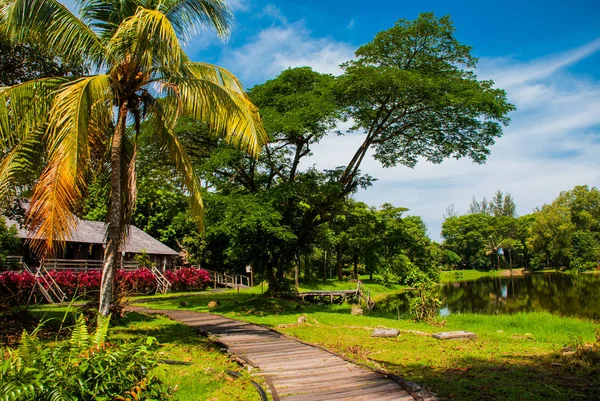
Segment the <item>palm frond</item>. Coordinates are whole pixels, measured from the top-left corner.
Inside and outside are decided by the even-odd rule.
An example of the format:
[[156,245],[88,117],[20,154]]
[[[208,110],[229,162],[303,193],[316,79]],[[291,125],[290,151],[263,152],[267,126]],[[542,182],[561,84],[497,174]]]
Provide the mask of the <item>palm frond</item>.
[[56,90],[69,81],[67,78],[43,78],[0,89],[0,147],[4,149],[11,149],[32,131],[37,130],[44,126],[47,121],[48,115],[51,108]]
[[215,29],[215,30],[220,37],[224,38],[229,34],[233,19],[233,15],[224,0],[166,0],[161,3],[161,11],[163,11],[173,26],[179,37],[186,42],[190,40],[198,31],[198,27],[202,27],[208,25]]
[[132,58],[142,71],[148,72],[158,65],[169,69],[177,74],[182,63],[187,61],[187,57],[181,47],[176,33],[167,17],[161,11],[139,7],[134,16],[126,19],[119,27],[110,42],[111,55],[118,59],[123,59],[129,55],[133,55]]
[[184,65],[187,74],[199,80],[208,80],[212,82],[217,83],[227,88],[247,96],[243,88],[243,85],[239,79],[229,71],[223,68],[213,64],[200,62],[189,62]]
[[194,170],[192,162],[185,148],[177,136],[173,129],[177,122],[175,109],[178,107],[176,99],[171,97],[160,102],[156,101],[149,104],[150,117],[149,123],[158,140],[165,148],[168,152],[171,160],[182,176],[182,182],[189,192],[190,196],[191,213],[195,217],[201,231],[203,231],[203,222],[204,208],[201,191],[201,184],[199,179]]
[[43,129],[32,130],[15,146],[6,154],[0,162],[0,200],[13,195],[11,192],[15,188],[15,184],[19,178],[24,176],[35,168],[40,159],[42,158],[43,150],[41,146],[44,133]]
[[138,7],[144,6],[147,1],[133,0],[122,1],[120,0],[78,0],[77,2],[80,8],[81,19],[95,29],[103,39],[110,39],[114,34],[123,20],[134,15]]
[[263,144],[267,143],[268,137],[263,127],[257,108],[246,95],[209,79],[196,79],[190,78],[172,80],[177,87],[184,114],[208,123],[211,131],[222,137],[229,143],[257,157]]
[[82,193],[81,189],[86,186],[85,175],[90,156],[90,144],[94,145],[94,139],[106,126],[95,125],[112,119],[112,103],[113,99],[111,78],[106,74],[78,79],[63,86],[56,95],[49,119],[46,139],[48,151],[48,164],[34,190],[31,202],[28,220],[28,227],[36,232],[32,244],[34,251],[43,254],[51,254],[57,246],[62,247],[76,223],[72,212]]
[[16,41],[37,40],[48,46],[51,50],[65,59],[79,61],[91,61],[98,65],[104,61],[105,53],[105,47],[94,31],[70,12],[64,5],[55,0],[11,0],[2,10],[2,18],[10,38]]

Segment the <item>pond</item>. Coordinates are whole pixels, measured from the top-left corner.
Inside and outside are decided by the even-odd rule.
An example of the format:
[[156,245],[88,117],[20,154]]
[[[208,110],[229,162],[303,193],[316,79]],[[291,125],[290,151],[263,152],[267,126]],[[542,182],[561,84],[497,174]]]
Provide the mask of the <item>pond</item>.
[[[440,315],[445,316],[455,313],[466,312],[492,314],[512,313],[522,311],[545,311],[563,316],[573,316],[600,320],[600,274],[582,274],[544,273],[521,276],[484,278],[473,281],[454,282],[442,284],[441,291],[441,297],[444,301],[440,310]],[[381,312],[401,315],[407,313],[409,292],[405,292],[390,296],[378,302],[377,307]]]

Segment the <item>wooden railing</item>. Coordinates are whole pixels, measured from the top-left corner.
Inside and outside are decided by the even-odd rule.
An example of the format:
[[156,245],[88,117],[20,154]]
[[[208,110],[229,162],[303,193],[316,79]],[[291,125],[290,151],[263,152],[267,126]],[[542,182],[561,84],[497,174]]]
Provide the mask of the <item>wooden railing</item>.
[[[24,263],[22,263],[23,269],[33,275],[37,286],[44,297],[49,303],[62,302],[67,299],[66,295],[45,268],[41,264],[34,272]],[[27,302],[29,303],[34,293],[33,289]]]
[[[48,270],[100,270],[103,268],[104,260],[96,260],[56,259],[47,259],[42,262],[44,267]],[[122,268],[125,270],[134,270],[139,268],[137,261],[122,261]]]
[[365,288],[360,280],[358,280],[357,283],[357,287],[356,291],[358,298],[360,304],[360,300],[364,300],[367,308],[370,312],[375,305],[375,301],[371,298],[369,289]]
[[[209,274],[211,282],[215,285],[221,285],[232,288],[243,287],[250,287],[250,277],[243,275],[239,274],[235,275],[229,275],[225,273],[218,272],[210,270],[206,270]],[[202,268],[199,266],[191,266],[197,268]]]
[[171,284],[167,278],[156,268],[153,264],[149,270],[154,274],[157,284],[157,292],[159,292],[163,294],[167,293],[170,289],[171,288]]

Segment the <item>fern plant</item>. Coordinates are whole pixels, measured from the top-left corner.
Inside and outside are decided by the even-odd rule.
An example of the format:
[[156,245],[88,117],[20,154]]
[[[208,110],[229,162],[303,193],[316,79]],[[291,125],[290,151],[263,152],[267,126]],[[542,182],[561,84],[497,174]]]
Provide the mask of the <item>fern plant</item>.
[[109,400],[118,399],[159,400],[170,398],[169,392],[150,372],[158,364],[152,357],[151,349],[155,341],[151,336],[143,341],[133,343],[113,344],[106,341],[109,327],[109,318],[100,318],[96,329],[92,334],[88,331],[84,318],[80,315],[68,340],[52,344],[44,343],[37,338],[36,331],[32,333],[23,332],[19,346],[15,349],[7,349],[2,354],[0,373],[0,401],[34,400],[39,401]]

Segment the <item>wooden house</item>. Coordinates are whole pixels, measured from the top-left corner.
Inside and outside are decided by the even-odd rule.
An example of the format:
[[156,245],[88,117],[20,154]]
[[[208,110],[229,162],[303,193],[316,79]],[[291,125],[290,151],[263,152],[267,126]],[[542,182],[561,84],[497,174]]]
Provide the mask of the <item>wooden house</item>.
[[[77,219],[76,224],[66,242],[66,246],[62,254],[56,255],[56,259],[44,261],[48,268],[61,268],[57,266],[80,267],[74,265],[96,266],[101,266],[103,260],[107,225],[101,222]],[[135,267],[135,255],[145,252],[156,266],[162,270],[172,266],[174,257],[178,256],[178,252],[165,245],[140,229],[131,225],[128,236],[123,247],[122,261],[124,265]],[[18,232],[18,236],[24,240],[21,257],[25,263],[36,265],[40,262],[29,248],[26,240],[34,239],[34,233],[24,228],[14,220],[6,219],[6,223],[8,227],[15,225]]]

